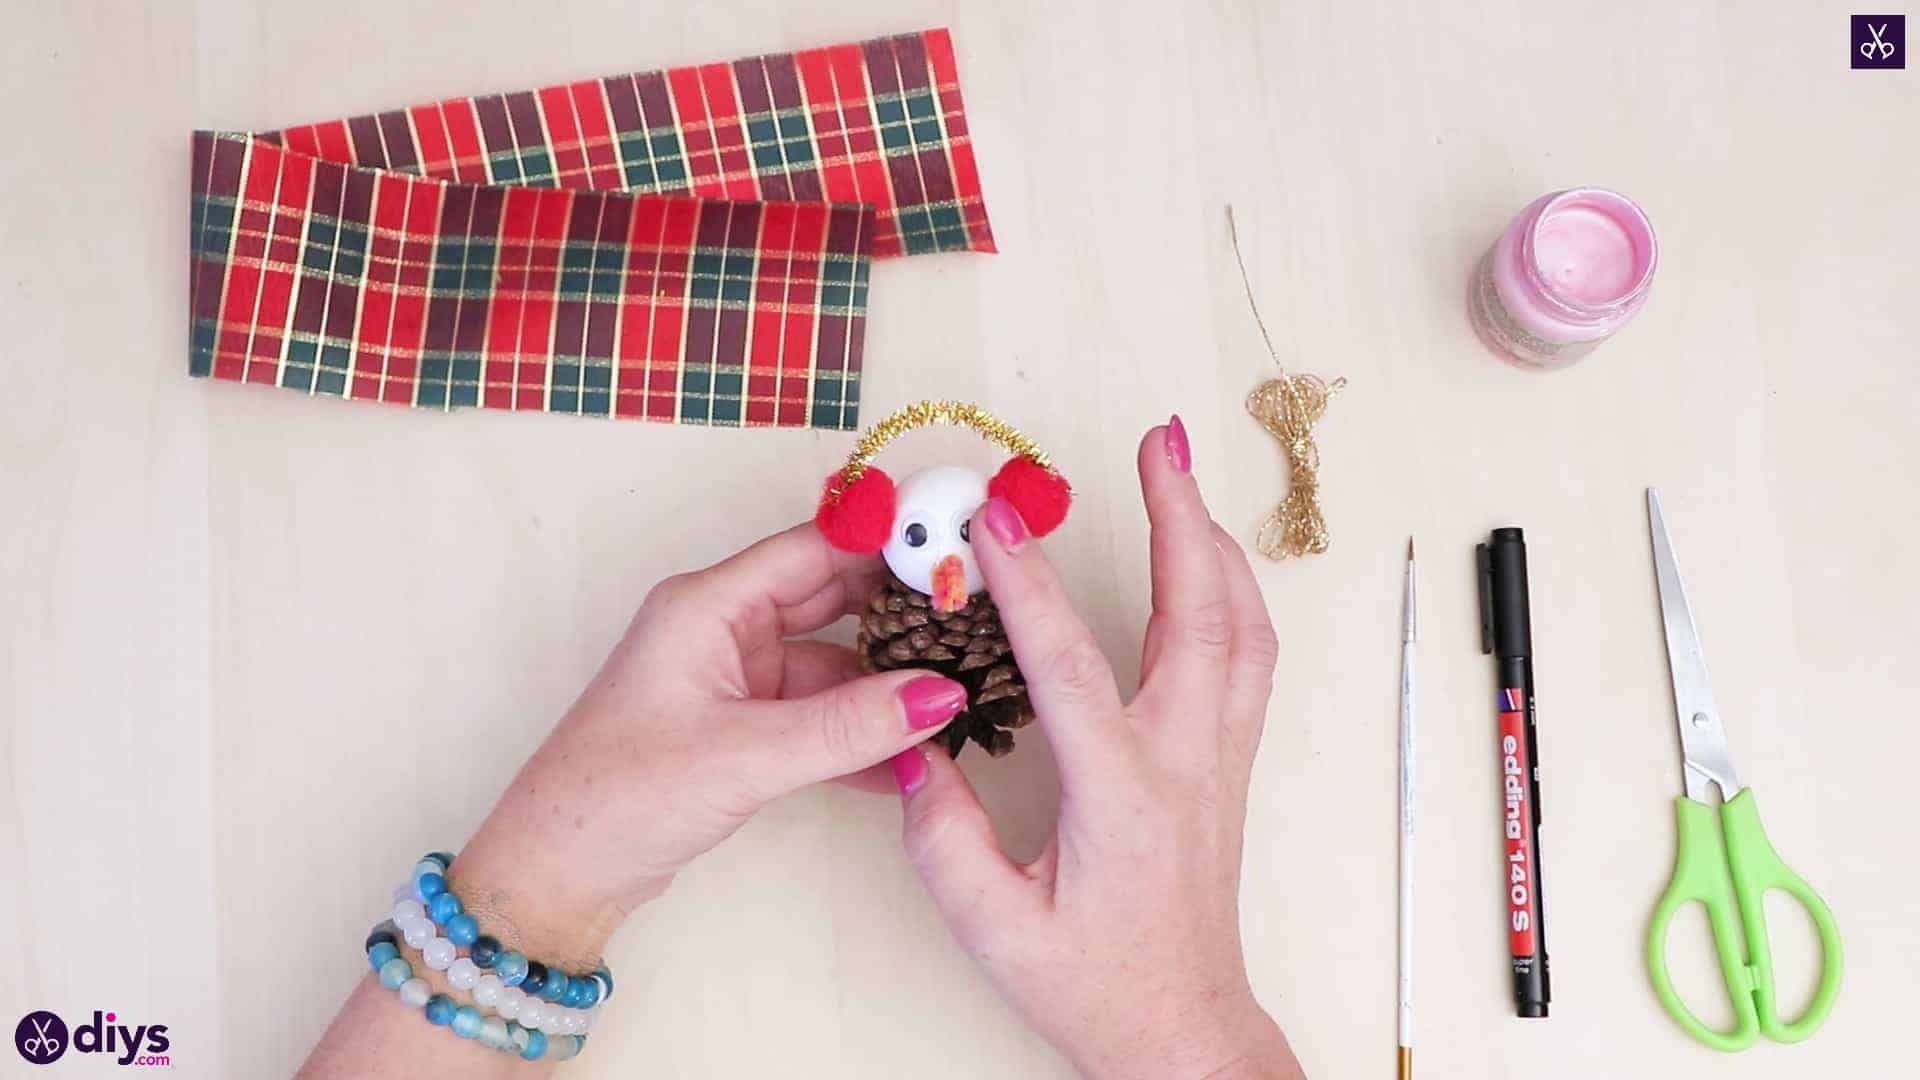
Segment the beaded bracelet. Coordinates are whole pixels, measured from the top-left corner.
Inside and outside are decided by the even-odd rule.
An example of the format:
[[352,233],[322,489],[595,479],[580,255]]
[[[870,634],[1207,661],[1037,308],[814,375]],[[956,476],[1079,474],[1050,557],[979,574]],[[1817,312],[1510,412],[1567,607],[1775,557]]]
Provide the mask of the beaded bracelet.
[[416,900],[403,899],[396,904],[386,932],[420,951],[422,963],[431,970],[441,971],[452,989],[471,992],[476,1005],[492,1010],[504,1019],[519,1021],[523,1026],[544,1030],[550,1035],[583,1034],[589,1030],[599,1010],[573,1007],[546,1001],[536,993],[528,993],[524,983],[509,986],[496,971],[483,971],[470,956],[460,956],[450,939],[436,935]]
[[[457,1036],[476,1039],[493,1048],[519,1053],[523,1058],[564,1060],[578,1053],[599,1010],[595,1006],[612,996],[612,973],[603,965],[585,976],[570,976],[501,947],[496,939],[480,934],[478,924],[446,885],[445,876],[454,856],[436,851],[423,858],[410,875],[409,883],[396,888],[390,919],[375,927],[366,940],[368,961],[383,985],[398,992],[406,1005],[422,1009],[431,1024],[452,1027]],[[423,965],[442,973],[453,990],[471,992],[473,1003],[465,1006],[446,994],[435,994],[400,954],[400,942],[419,951]]]
[[[445,940],[456,948],[468,948],[468,957],[477,969],[494,971],[504,986],[515,987],[548,1003],[571,1009],[590,1009],[613,994],[612,973],[603,965],[587,975],[571,975],[510,950],[503,950],[496,939],[480,933],[477,921],[464,910],[464,905],[448,887],[445,876],[454,856],[438,851],[423,857],[410,874],[412,899],[422,906],[429,933],[435,925],[445,929]],[[444,955],[449,965],[455,962],[453,955],[440,948],[435,955],[424,955],[429,966],[436,967],[435,960]],[[397,903],[395,919],[404,928]]]
[[[543,965],[523,959],[518,953],[500,950],[493,939],[476,936],[463,957],[452,936],[460,931],[460,919],[471,918],[444,901],[453,894],[442,891],[435,898],[444,922],[449,924],[449,936],[440,936],[429,908],[407,893],[417,891],[418,885],[398,887],[390,923],[408,946],[418,950],[426,967],[443,972],[449,985],[457,990],[472,991],[476,1005],[493,1010],[504,1019],[519,1021],[523,1026],[546,1031],[550,1035],[579,1035],[588,1032],[598,1011],[590,1006],[568,1006],[566,1000],[600,1002],[602,986],[611,986],[611,975],[604,975],[605,982],[591,976],[573,982],[572,989],[552,976]],[[431,855],[421,866],[446,866]],[[424,879],[429,871],[415,876]]]
[[473,1005],[457,1004],[448,994],[434,994],[425,979],[414,976],[411,965],[399,953],[394,924],[390,922],[377,925],[367,938],[367,959],[383,987],[396,991],[403,1004],[422,1010],[427,1021],[436,1026],[450,1027],[456,1036],[475,1040],[492,1049],[515,1054],[528,1061],[543,1059],[565,1061],[577,1055],[585,1044],[585,1034],[551,1033],[497,1015],[485,1016]]

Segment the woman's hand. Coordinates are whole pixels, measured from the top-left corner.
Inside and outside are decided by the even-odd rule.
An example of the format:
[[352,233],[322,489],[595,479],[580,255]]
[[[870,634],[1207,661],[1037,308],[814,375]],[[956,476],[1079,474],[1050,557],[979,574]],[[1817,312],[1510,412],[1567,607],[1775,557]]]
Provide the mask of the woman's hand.
[[1282,1034],[1253,998],[1243,963],[1237,907],[1247,789],[1271,687],[1277,642],[1249,564],[1234,540],[1212,523],[1192,478],[1186,434],[1177,417],[1142,440],[1137,461],[1152,532],[1152,601],[1139,692],[1123,704],[1107,662],[1010,504],[995,499],[971,524],[975,551],[1059,764],[1062,799],[1056,838],[1034,862],[1017,866],[999,850],[991,824],[965,777],[945,755],[916,746],[892,762],[905,804],[905,847],[948,924],[1004,995],[1087,1075],[1099,1077],[1294,1077],[1300,1072]]
[[[819,642],[786,639],[817,630],[858,608],[880,578],[879,562],[835,553],[811,523],[777,534],[709,569],[668,579],[652,591],[597,676],[526,764],[448,871],[449,883],[484,932],[514,950],[569,971],[591,971],[607,938],[630,909],[666,888],[675,872],[733,832],[762,805],[796,788],[878,765],[946,723],[965,703],[961,685],[923,672],[905,671],[863,677],[851,650]],[[544,1074],[550,1059],[536,1066],[433,1029],[366,975],[307,1060],[302,1078],[438,1075],[508,1078]],[[416,962],[413,971],[436,992],[447,991],[444,975]]]
[[788,791],[878,765],[948,721],[965,703],[961,685],[925,672],[903,671],[863,677],[851,650],[822,642],[786,639],[815,631],[860,608],[882,573],[877,560],[838,553],[808,523],[769,538],[709,569],[668,579],[653,589],[598,675],[529,761],[451,868],[452,886],[491,933],[531,956],[586,967],[627,912],[664,889],[678,870],[732,833],[759,808]]

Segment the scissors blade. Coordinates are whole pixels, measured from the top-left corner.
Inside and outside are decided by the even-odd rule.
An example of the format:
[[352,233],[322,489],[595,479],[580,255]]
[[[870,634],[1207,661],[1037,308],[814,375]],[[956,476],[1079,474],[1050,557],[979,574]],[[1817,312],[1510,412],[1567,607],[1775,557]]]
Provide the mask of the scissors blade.
[[1741,787],[1736,778],[1721,717],[1714,702],[1706,665],[1656,491],[1649,487],[1647,496],[1655,569],[1683,759],[1686,797],[1706,803],[1710,784],[1719,786],[1723,800],[1732,797]]

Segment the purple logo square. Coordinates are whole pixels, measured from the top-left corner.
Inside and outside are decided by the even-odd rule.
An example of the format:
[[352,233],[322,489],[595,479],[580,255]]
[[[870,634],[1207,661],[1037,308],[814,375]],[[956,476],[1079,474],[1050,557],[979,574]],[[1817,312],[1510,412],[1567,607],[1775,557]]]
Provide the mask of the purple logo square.
[[1851,68],[1856,69],[1905,69],[1905,14],[1869,15],[1851,15]]

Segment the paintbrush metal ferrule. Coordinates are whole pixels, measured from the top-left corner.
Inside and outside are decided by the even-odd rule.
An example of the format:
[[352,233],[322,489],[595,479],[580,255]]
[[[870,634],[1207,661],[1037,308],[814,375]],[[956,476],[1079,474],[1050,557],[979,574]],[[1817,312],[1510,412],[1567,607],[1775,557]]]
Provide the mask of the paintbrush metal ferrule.
[[1417,592],[1413,542],[1410,537],[1404,582],[1402,631],[1402,642],[1412,642],[1417,640]]

